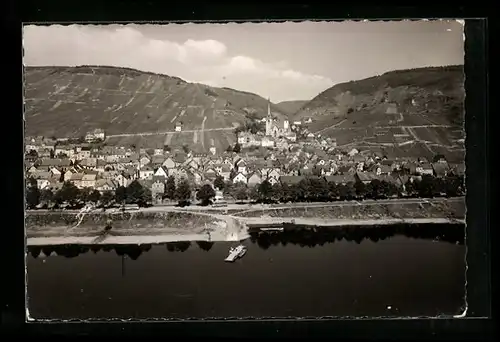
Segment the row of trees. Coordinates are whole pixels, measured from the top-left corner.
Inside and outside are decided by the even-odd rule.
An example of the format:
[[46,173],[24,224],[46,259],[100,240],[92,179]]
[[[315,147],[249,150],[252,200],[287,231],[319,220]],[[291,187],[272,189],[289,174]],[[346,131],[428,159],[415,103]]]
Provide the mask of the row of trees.
[[45,207],[58,208],[64,204],[71,208],[81,208],[87,203],[92,203],[101,207],[108,207],[114,203],[121,204],[137,204],[141,206],[148,206],[151,202],[151,191],[145,187],[138,181],[134,181],[126,187],[118,187],[115,192],[107,191],[101,194],[99,191],[89,188],[80,189],[70,182],[64,182],[61,188],[55,192],[50,189],[39,190],[35,179],[29,178],[27,182],[26,197],[26,206],[30,209],[36,209],[40,204]]
[[383,199],[397,197],[433,197],[446,196],[451,197],[464,195],[464,178],[456,176],[451,176],[444,178],[438,178],[427,175],[420,180],[409,181],[403,186],[399,187],[394,183],[376,179],[366,184],[359,182],[349,182],[345,184],[337,184],[333,182],[328,182],[323,178],[306,178],[296,184],[277,183],[273,185],[267,179],[256,187],[250,188],[242,184],[225,184],[224,193],[238,201],[244,201],[249,199],[253,201],[268,203],[273,202],[319,202],[341,200]]

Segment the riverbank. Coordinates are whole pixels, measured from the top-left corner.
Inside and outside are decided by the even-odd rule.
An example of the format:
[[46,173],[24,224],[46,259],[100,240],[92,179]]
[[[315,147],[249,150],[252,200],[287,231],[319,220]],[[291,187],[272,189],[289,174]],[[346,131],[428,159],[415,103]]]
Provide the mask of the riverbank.
[[222,210],[215,212],[207,208],[205,211],[192,208],[154,207],[132,212],[93,212],[81,215],[76,212],[62,211],[53,212],[49,211],[27,212],[25,223],[28,245],[89,244],[150,244],[183,241],[239,241],[248,238],[249,231],[262,228],[280,228],[293,226],[307,228],[357,226],[373,226],[403,224],[451,224],[465,222],[465,200],[452,200],[442,199],[430,201],[386,201],[382,204],[345,203],[341,205],[329,204],[306,204],[300,207],[287,205],[251,208],[244,208],[238,212],[226,213]]

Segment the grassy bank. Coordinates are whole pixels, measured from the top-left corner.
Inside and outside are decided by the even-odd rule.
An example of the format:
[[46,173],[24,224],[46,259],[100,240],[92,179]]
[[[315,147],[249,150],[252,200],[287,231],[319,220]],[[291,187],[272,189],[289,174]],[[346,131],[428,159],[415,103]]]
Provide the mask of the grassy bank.
[[25,224],[27,235],[29,237],[66,235],[77,236],[93,236],[102,231],[107,226],[112,228],[112,232],[117,235],[135,235],[147,233],[152,234],[170,233],[177,234],[185,232],[190,233],[198,233],[209,227],[216,225],[219,221],[210,217],[189,213],[167,212],[155,212],[93,213],[85,214],[80,223],[76,213],[60,212],[31,212],[26,215]]
[[465,202],[443,202],[431,203],[401,203],[373,205],[366,206],[353,204],[342,206],[291,208],[273,208],[266,210],[259,210],[243,212],[235,215],[241,217],[255,218],[256,217],[280,217],[307,218],[341,220],[359,220],[382,219],[397,219],[442,218],[463,219],[465,211]]

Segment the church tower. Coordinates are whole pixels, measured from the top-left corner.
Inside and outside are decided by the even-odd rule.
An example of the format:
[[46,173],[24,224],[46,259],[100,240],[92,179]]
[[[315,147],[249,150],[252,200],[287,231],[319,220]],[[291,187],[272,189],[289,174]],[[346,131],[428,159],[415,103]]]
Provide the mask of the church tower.
[[270,99],[268,99],[268,108],[266,120],[266,136],[271,136],[272,134],[272,118],[270,108]]

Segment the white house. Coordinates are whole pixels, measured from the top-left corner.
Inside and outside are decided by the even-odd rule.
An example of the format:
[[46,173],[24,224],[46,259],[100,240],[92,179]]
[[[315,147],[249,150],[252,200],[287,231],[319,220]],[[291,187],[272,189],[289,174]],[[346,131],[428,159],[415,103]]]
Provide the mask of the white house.
[[37,179],[37,187],[41,190],[48,188],[50,185],[50,184],[49,180],[45,179]]
[[217,154],[216,153],[216,148],[215,146],[211,146],[209,149],[210,153],[213,155]]
[[159,167],[154,174],[154,176],[162,176],[166,178],[168,177],[168,173],[165,171],[163,167]]
[[118,186],[126,187],[131,183],[130,179],[121,174],[119,174],[114,177],[114,180]]
[[275,143],[274,140],[271,139],[267,137],[263,137],[261,141],[261,146],[264,147],[274,147]]
[[247,168],[247,166],[246,162],[242,159],[241,159],[236,163],[237,171],[238,173],[242,173],[242,174],[246,175],[247,171],[246,166]]
[[146,165],[141,168],[139,172],[139,178],[144,180],[148,179],[152,179],[154,174],[155,174],[154,170],[150,167]]
[[142,156],[139,161],[139,164],[141,168],[149,164],[151,161],[148,157],[144,156]]
[[95,189],[101,193],[101,194],[105,192],[112,191],[116,190],[116,186],[111,179],[100,179],[96,181],[95,185]]
[[242,173],[238,173],[233,179],[233,184],[240,183],[248,184],[247,183],[247,177]]
[[255,186],[261,183],[262,182],[261,175],[260,177],[259,173],[255,172],[248,178],[247,182],[248,186]]
[[178,132],[180,132],[182,129],[182,124],[181,122],[177,122],[175,127],[175,131]]
[[360,152],[356,149],[354,148],[348,152],[348,155],[352,157],[353,156],[359,153]]
[[171,158],[169,157],[162,163],[162,167],[169,169],[172,169],[176,167],[176,165],[175,161]]

